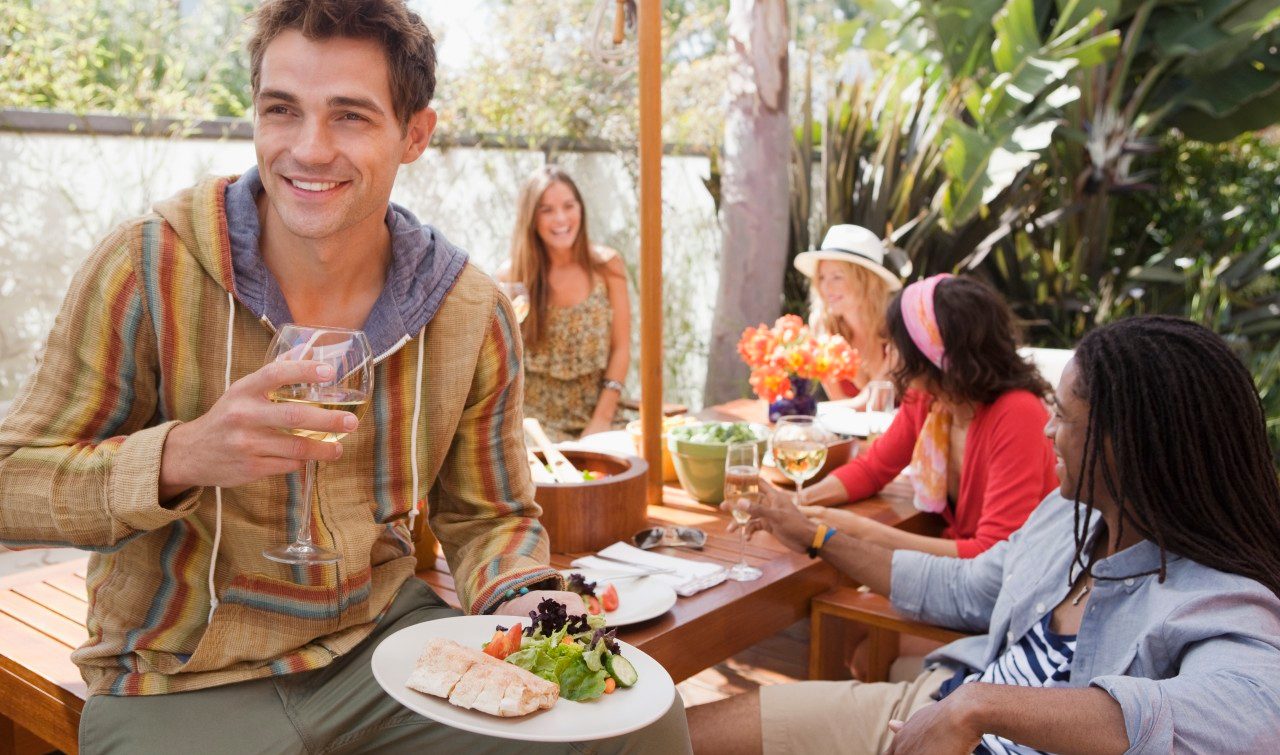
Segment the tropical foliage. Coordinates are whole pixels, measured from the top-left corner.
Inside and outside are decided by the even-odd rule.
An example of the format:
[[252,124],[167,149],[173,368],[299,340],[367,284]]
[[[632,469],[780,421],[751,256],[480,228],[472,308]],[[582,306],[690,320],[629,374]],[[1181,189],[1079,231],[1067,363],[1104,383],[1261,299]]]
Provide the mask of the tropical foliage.
[[[1280,397],[1263,376],[1275,377],[1280,316],[1274,273],[1280,262],[1275,209],[1277,148],[1248,134],[1280,120],[1280,12],[1271,1],[1233,0],[1199,3],[1158,0],[869,0],[863,4],[867,32],[854,39],[869,48],[873,74],[837,89],[821,126],[798,133],[796,196],[804,199],[811,175],[826,183],[825,204],[797,202],[793,228],[855,221],[887,236],[909,257],[916,275],[963,270],[987,277],[1011,298],[1036,342],[1067,346],[1089,328],[1127,313],[1159,311],[1187,314],[1234,338],[1270,395],[1272,417],[1280,417]],[[817,149],[820,174],[804,157]]]

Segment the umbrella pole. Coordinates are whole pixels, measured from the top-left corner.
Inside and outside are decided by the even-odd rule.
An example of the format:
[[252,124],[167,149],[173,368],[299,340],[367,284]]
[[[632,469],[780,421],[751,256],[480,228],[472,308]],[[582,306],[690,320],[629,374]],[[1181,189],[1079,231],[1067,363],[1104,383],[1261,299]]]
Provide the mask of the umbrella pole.
[[661,183],[662,159],[661,72],[662,55],[661,0],[638,0],[639,74],[638,82],[639,96],[640,314],[640,343],[641,419],[644,457],[648,463],[647,501],[650,506],[662,503],[661,433],[663,396],[662,345],[662,206]]

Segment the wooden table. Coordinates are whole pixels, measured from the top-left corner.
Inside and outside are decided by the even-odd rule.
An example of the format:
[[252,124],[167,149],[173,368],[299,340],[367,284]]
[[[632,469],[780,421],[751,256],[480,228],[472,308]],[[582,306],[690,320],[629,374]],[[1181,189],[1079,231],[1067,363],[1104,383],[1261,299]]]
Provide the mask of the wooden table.
[[[687,598],[679,598],[673,610],[651,621],[619,630],[619,637],[643,650],[661,663],[678,682],[724,660],[809,616],[810,599],[837,584],[837,572],[823,561],[792,552],[767,533],[759,533],[747,545],[747,561],[763,571],[762,579],[750,582],[728,581]],[[730,516],[693,499],[679,487],[666,486],[662,506],[649,506],[648,515],[652,525],[697,526],[708,533],[708,542],[702,552],[679,548],[659,548],[656,552],[731,566],[738,559],[738,535],[726,532]],[[929,516],[912,507],[910,487],[905,481],[896,481],[877,497],[845,506],[850,510],[892,526],[915,532],[936,530]],[[730,421],[764,421],[764,402],[743,399],[709,409],[698,415],[702,418]],[[453,582],[443,558],[437,558],[435,568],[418,573],[454,605],[458,604]],[[552,554],[552,563],[558,568],[569,568],[573,559],[586,554]]]
[[[672,610],[659,618],[619,630],[619,637],[655,658],[679,682],[779,632],[807,616],[811,599],[837,584],[837,572],[821,560],[790,551],[767,533],[759,533],[747,544],[747,562],[763,571],[762,578],[751,582],[728,581],[686,598],[681,596]],[[649,520],[655,525],[697,526],[708,533],[708,541],[702,552],[679,548],[658,548],[655,552],[730,566],[738,560],[738,536],[725,531],[731,517],[690,498],[681,488],[668,486],[664,490],[664,504],[649,507]],[[914,530],[924,527],[925,516],[912,507],[904,483],[895,483],[883,495],[846,507],[888,525]],[[438,558],[434,569],[418,573],[453,606],[459,602],[444,558]],[[554,567],[568,569],[573,559],[587,554],[556,554],[551,555]]]

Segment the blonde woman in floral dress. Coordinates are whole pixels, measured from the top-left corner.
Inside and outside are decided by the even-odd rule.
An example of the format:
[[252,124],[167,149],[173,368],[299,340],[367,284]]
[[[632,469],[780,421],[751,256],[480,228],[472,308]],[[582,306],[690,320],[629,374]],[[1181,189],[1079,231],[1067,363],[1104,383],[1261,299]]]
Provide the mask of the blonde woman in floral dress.
[[561,168],[548,164],[533,173],[522,188],[518,201],[518,215],[511,243],[511,258],[498,275],[501,280],[524,283],[530,297],[529,312],[521,326],[525,349],[525,416],[539,419],[553,440],[560,441],[611,429],[629,365],[630,309],[625,269],[617,251],[589,243],[586,209],[579,188]]

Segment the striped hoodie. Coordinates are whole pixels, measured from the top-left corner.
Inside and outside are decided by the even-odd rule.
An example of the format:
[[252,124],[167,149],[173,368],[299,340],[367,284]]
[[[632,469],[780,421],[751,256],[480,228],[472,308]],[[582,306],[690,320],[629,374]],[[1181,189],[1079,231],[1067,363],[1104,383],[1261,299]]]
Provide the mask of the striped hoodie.
[[[300,475],[278,476],[230,489],[193,489],[163,508],[158,502],[159,467],[165,438],[174,425],[207,412],[229,383],[260,368],[274,329],[271,299],[275,281],[241,270],[256,254],[256,216],[247,243],[242,223],[228,224],[228,204],[257,176],[247,173],[243,182],[212,178],[157,206],[154,212],[119,226],[98,247],[75,277],[34,375],[25,383],[0,429],[0,541],[10,547],[67,545],[90,550],[88,641],[73,653],[91,694],[144,695],[190,690],[322,667],[366,638],[416,565],[407,516],[424,497],[431,528],[443,547],[464,605],[475,614],[492,608],[510,588],[560,581],[548,564],[548,542],[540,523],[523,451],[521,346],[511,309],[492,281],[430,228],[392,204],[393,262],[379,307],[397,306],[371,334],[378,356],[373,403],[358,431],[345,438],[342,459],[320,465],[312,527],[315,542],[342,552],[337,565],[296,567],[271,563],[260,551],[288,540],[301,499]],[[404,265],[403,249],[416,250],[420,264]],[[434,299],[425,314],[404,304]],[[387,322],[413,328],[397,335]]]

